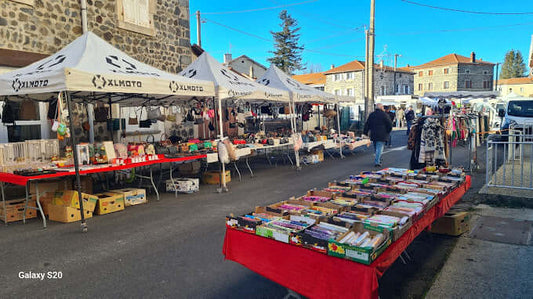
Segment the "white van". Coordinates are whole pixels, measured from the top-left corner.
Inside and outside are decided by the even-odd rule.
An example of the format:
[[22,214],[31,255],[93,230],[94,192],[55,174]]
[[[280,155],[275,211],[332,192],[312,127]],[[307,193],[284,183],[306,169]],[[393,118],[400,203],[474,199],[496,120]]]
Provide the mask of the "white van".
[[498,112],[499,116],[504,118],[501,127],[501,131],[506,130],[512,127],[518,128],[529,127],[533,127],[533,98],[527,98],[518,98],[508,101],[504,109],[500,109]]

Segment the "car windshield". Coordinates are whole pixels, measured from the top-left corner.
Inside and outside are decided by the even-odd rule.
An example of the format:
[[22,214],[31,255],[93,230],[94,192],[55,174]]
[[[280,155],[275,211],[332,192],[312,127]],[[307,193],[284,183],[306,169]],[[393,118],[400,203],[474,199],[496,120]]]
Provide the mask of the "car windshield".
[[512,116],[525,117],[533,117],[533,100],[531,101],[510,101],[508,107],[508,114]]

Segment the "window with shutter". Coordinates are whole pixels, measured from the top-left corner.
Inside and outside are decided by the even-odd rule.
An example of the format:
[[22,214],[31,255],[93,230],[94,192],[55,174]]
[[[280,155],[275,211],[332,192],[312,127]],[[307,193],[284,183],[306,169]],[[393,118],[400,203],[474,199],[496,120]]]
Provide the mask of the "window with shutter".
[[155,6],[155,0],[117,0],[117,5],[119,28],[148,35],[155,35],[155,30],[152,19],[154,14]]

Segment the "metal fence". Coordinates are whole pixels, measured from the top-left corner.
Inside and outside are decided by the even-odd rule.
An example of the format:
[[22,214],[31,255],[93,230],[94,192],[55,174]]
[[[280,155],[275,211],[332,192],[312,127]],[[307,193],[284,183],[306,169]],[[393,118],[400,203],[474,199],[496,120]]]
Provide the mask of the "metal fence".
[[496,187],[529,190],[533,190],[533,125],[519,128],[511,128],[507,134],[503,135],[490,135],[487,139],[486,164],[486,184],[490,187]]

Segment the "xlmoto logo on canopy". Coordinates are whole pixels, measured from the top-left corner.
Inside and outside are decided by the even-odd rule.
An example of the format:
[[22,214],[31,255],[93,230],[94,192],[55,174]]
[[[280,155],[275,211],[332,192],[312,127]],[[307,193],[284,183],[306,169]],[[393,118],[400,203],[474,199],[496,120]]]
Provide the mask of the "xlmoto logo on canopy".
[[197,91],[201,92],[205,90],[203,88],[202,86],[188,85],[184,85],[180,84],[175,81],[171,81],[169,84],[169,88],[171,92],[175,93],[178,91]]
[[49,81],[47,79],[43,80],[22,81],[17,78],[12,82],[12,87],[15,92],[17,92],[22,89],[25,88],[31,88],[44,87],[48,86]]
[[102,75],[97,74],[93,77],[92,82],[94,86],[98,89],[102,89],[107,86],[108,87],[117,87],[138,88],[142,88],[142,82],[137,80],[109,79],[104,78]]

